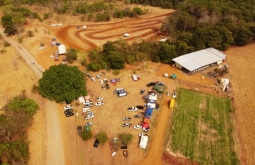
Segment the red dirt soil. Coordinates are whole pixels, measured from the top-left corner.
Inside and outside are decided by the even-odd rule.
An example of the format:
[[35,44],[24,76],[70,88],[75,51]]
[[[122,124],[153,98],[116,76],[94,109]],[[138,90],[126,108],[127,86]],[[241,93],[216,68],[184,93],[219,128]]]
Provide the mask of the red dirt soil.
[[[128,19],[123,21],[114,22],[100,23],[94,23],[86,24],[87,28],[85,29],[77,29],[77,26],[70,25],[62,28],[57,28],[59,29],[48,27],[53,31],[55,36],[63,43],[74,48],[84,50],[92,49],[102,45],[108,41],[114,41],[121,38],[129,42],[139,41],[143,39],[146,39],[158,33],[159,29],[166,17],[172,13],[168,13],[166,14],[161,14],[156,16],[145,18],[132,19]],[[125,33],[129,33],[131,37],[124,37],[123,34]],[[80,26],[82,25],[77,25]]]

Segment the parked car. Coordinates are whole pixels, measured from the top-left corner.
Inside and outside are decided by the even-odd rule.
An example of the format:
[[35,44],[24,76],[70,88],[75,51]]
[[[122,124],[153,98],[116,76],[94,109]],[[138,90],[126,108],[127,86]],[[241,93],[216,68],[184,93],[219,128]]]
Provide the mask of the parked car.
[[107,88],[103,85],[101,86],[102,90],[103,90]]
[[100,83],[103,84],[105,82],[102,80],[100,80]]
[[68,117],[75,115],[74,114],[74,113],[70,111],[69,111],[65,114],[67,118]]
[[93,81],[95,81],[95,78],[93,77],[90,79]]
[[123,121],[127,121],[131,120],[131,117],[125,117],[124,116]]
[[166,96],[170,96],[170,92],[166,92]]
[[110,87],[108,83],[105,84],[106,88],[106,89],[110,89]]
[[77,126],[78,135],[79,134],[81,134],[82,130],[82,126]]
[[91,111],[90,108],[83,108],[83,110],[81,111],[86,112]]
[[150,87],[156,85],[156,82],[151,82],[146,85],[148,87]]
[[113,152],[112,155],[112,156],[116,156],[117,152]]
[[68,110],[64,110],[64,114],[66,114],[72,112],[73,114],[73,109],[66,109]]
[[93,119],[94,117],[94,113],[90,111],[88,111],[86,116],[83,118],[86,120]]
[[134,118],[142,118],[143,115],[141,114],[138,114],[134,115]]
[[160,85],[164,85],[164,82],[161,82],[157,81],[156,84]]
[[64,111],[65,110],[73,108],[73,105],[68,105],[64,107]]
[[130,123],[126,123],[122,124],[122,127],[131,127],[133,125]]
[[104,105],[104,102],[99,102],[95,103],[95,106],[99,106]]
[[105,98],[101,97],[96,98],[97,101],[101,101]]
[[145,89],[142,89],[140,92],[141,95],[143,95],[145,91]]
[[134,129],[142,129],[142,126],[141,125],[138,125],[134,126]]
[[145,106],[140,105],[137,105],[136,108],[138,109],[142,109],[143,111],[144,107]]
[[118,88],[114,90],[113,93],[116,94],[117,94],[118,91],[125,90],[122,88]]
[[91,122],[87,122],[86,125],[94,126],[93,125],[93,123]]
[[139,109],[136,107],[130,107],[129,106],[128,111],[137,111]]
[[174,90],[174,91],[172,95],[173,98],[176,98],[177,94],[178,93]]
[[148,133],[150,129],[150,127],[146,128],[145,128],[142,130],[146,133]]
[[97,148],[99,144],[99,140],[97,139],[96,139],[93,146],[95,147],[93,148]]
[[125,37],[129,37],[131,35],[127,33],[126,33],[122,35]]
[[93,119],[94,117],[94,115],[87,115],[87,116],[83,118],[86,120]]

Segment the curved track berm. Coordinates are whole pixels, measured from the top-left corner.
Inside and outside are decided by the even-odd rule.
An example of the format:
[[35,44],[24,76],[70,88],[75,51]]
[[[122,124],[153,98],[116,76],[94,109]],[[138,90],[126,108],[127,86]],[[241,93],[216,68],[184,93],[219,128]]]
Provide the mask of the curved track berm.
[[[145,18],[131,19],[114,22],[96,23],[92,23],[85,25],[88,27],[85,29],[80,29],[76,27],[81,25],[73,26],[75,25],[70,25],[60,28],[53,30],[54,35],[64,44],[71,47],[82,50],[86,50],[95,48],[102,45],[108,41],[114,41],[122,38],[130,43],[136,41],[140,41],[148,38],[157,34],[163,22],[167,16],[172,13],[168,13],[166,14],[162,14],[155,16]],[[128,33],[131,35],[128,37],[124,37],[123,34]]]

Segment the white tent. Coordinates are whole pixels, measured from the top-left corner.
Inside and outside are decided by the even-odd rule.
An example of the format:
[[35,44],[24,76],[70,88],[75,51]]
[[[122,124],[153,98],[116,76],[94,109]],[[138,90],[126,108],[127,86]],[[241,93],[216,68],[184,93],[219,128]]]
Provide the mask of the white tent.
[[157,95],[149,95],[149,99],[152,100],[157,100]]
[[80,103],[84,103],[85,101],[84,97],[82,95],[80,98],[79,96],[79,101]]
[[65,45],[62,44],[58,46],[58,53],[59,55],[64,54],[66,54],[66,49]]
[[140,148],[142,148],[146,149],[148,141],[148,136],[141,135],[143,136],[141,136],[140,145],[139,143]]

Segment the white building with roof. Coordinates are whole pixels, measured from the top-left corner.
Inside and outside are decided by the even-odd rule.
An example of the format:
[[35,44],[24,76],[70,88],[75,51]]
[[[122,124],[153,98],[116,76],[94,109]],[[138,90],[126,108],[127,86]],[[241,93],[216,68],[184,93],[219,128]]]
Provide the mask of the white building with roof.
[[173,59],[173,61],[177,64],[175,65],[179,67],[177,68],[184,68],[191,72],[194,72],[209,66],[211,64],[218,64],[222,63],[222,61],[226,59],[226,55],[224,54],[220,51],[214,48],[208,48],[198,51],[194,52],[184,55],[178,57]]

